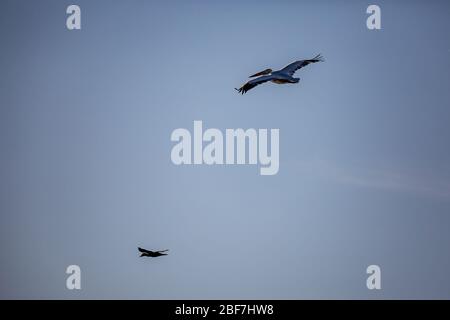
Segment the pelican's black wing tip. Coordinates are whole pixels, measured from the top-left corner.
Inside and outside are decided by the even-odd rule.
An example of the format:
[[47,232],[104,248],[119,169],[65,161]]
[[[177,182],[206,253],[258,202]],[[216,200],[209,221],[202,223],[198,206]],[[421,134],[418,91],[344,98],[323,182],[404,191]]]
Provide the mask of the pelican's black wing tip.
[[241,93],[243,95],[246,91],[245,92],[243,87],[240,88],[239,89],[237,88],[233,88],[237,91],[239,92],[237,93]]
[[315,55],[317,56],[312,59],[315,60],[318,62],[324,62],[325,60],[321,53],[317,54],[319,55]]

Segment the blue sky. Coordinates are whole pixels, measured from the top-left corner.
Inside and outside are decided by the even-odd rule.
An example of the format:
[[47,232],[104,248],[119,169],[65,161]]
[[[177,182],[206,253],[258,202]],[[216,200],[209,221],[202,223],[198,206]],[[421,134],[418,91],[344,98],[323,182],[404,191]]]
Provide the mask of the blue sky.
[[[370,31],[366,27],[368,1],[253,1],[239,2],[173,1],[164,4],[154,1],[76,1],[82,12],[82,30],[68,31],[65,24],[67,1],[4,1],[0,13],[0,70],[1,223],[0,246],[3,258],[0,263],[0,298],[401,298],[450,298],[449,255],[450,195],[450,117],[449,2],[435,1],[377,1],[382,10],[382,30]],[[276,176],[260,176],[257,166],[174,166],[170,158],[172,131],[177,128],[192,128],[194,120],[202,120],[205,128],[280,128],[280,170]],[[313,57],[321,52],[327,62],[311,65],[296,74],[302,80],[296,85],[263,84],[241,97],[233,88],[242,84],[249,75],[269,67],[276,70],[297,59]],[[76,292],[65,289],[66,266],[77,263],[82,269],[82,290]],[[366,266],[377,263],[382,269],[382,291],[369,291],[366,287]],[[171,250],[169,256],[152,260],[138,259],[136,247]]]

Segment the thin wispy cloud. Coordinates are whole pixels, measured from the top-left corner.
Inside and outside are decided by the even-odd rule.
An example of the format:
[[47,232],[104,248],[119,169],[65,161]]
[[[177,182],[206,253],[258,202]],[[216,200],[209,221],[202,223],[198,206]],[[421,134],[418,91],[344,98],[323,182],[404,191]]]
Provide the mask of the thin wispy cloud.
[[371,188],[396,192],[412,193],[418,195],[444,198],[450,200],[450,180],[439,176],[417,170],[407,170],[403,168],[391,169],[393,168],[374,167],[370,168],[358,166],[351,166],[318,159],[313,160],[300,163],[300,170],[305,174],[323,179],[328,179],[335,182],[350,185],[366,188]]

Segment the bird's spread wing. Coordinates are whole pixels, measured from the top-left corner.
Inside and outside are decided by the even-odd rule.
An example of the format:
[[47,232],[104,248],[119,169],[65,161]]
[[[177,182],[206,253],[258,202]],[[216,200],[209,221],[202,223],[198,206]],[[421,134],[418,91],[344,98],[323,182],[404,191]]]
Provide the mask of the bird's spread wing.
[[279,71],[289,74],[291,76],[293,76],[295,72],[299,69],[308,65],[311,63],[322,62],[324,61],[323,57],[320,54],[315,57],[311,59],[306,60],[302,60],[296,61],[288,65]]
[[170,250],[168,249],[164,249],[166,250],[158,250],[157,252],[161,253],[162,252],[166,252]]
[[138,247],[139,252],[152,254],[153,252],[142,248]]
[[264,83],[273,79],[274,77],[271,75],[267,75],[269,76],[264,76],[251,80],[246,83],[240,88],[239,89],[235,88],[239,93],[243,94],[260,84]]

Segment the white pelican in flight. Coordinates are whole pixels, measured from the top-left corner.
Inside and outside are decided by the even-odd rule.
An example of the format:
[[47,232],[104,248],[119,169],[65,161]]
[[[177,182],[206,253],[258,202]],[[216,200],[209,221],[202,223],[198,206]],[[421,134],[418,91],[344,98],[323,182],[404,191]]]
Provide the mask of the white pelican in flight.
[[323,57],[320,54],[315,57],[311,59],[306,60],[302,60],[296,61],[288,65],[282,69],[277,71],[272,71],[272,69],[267,69],[263,71],[257,73],[249,77],[250,78],[258,77],[251,80],[246,83],[241,87],[239,89],[235,88],[239,93],[243,94],[260,84],[270,81],[278,84],[293,83],[298,83],[301,78],[294,78],[293,76],[295,72],[299,69],[308,65],[311,63],[322,62],[324,61]]

